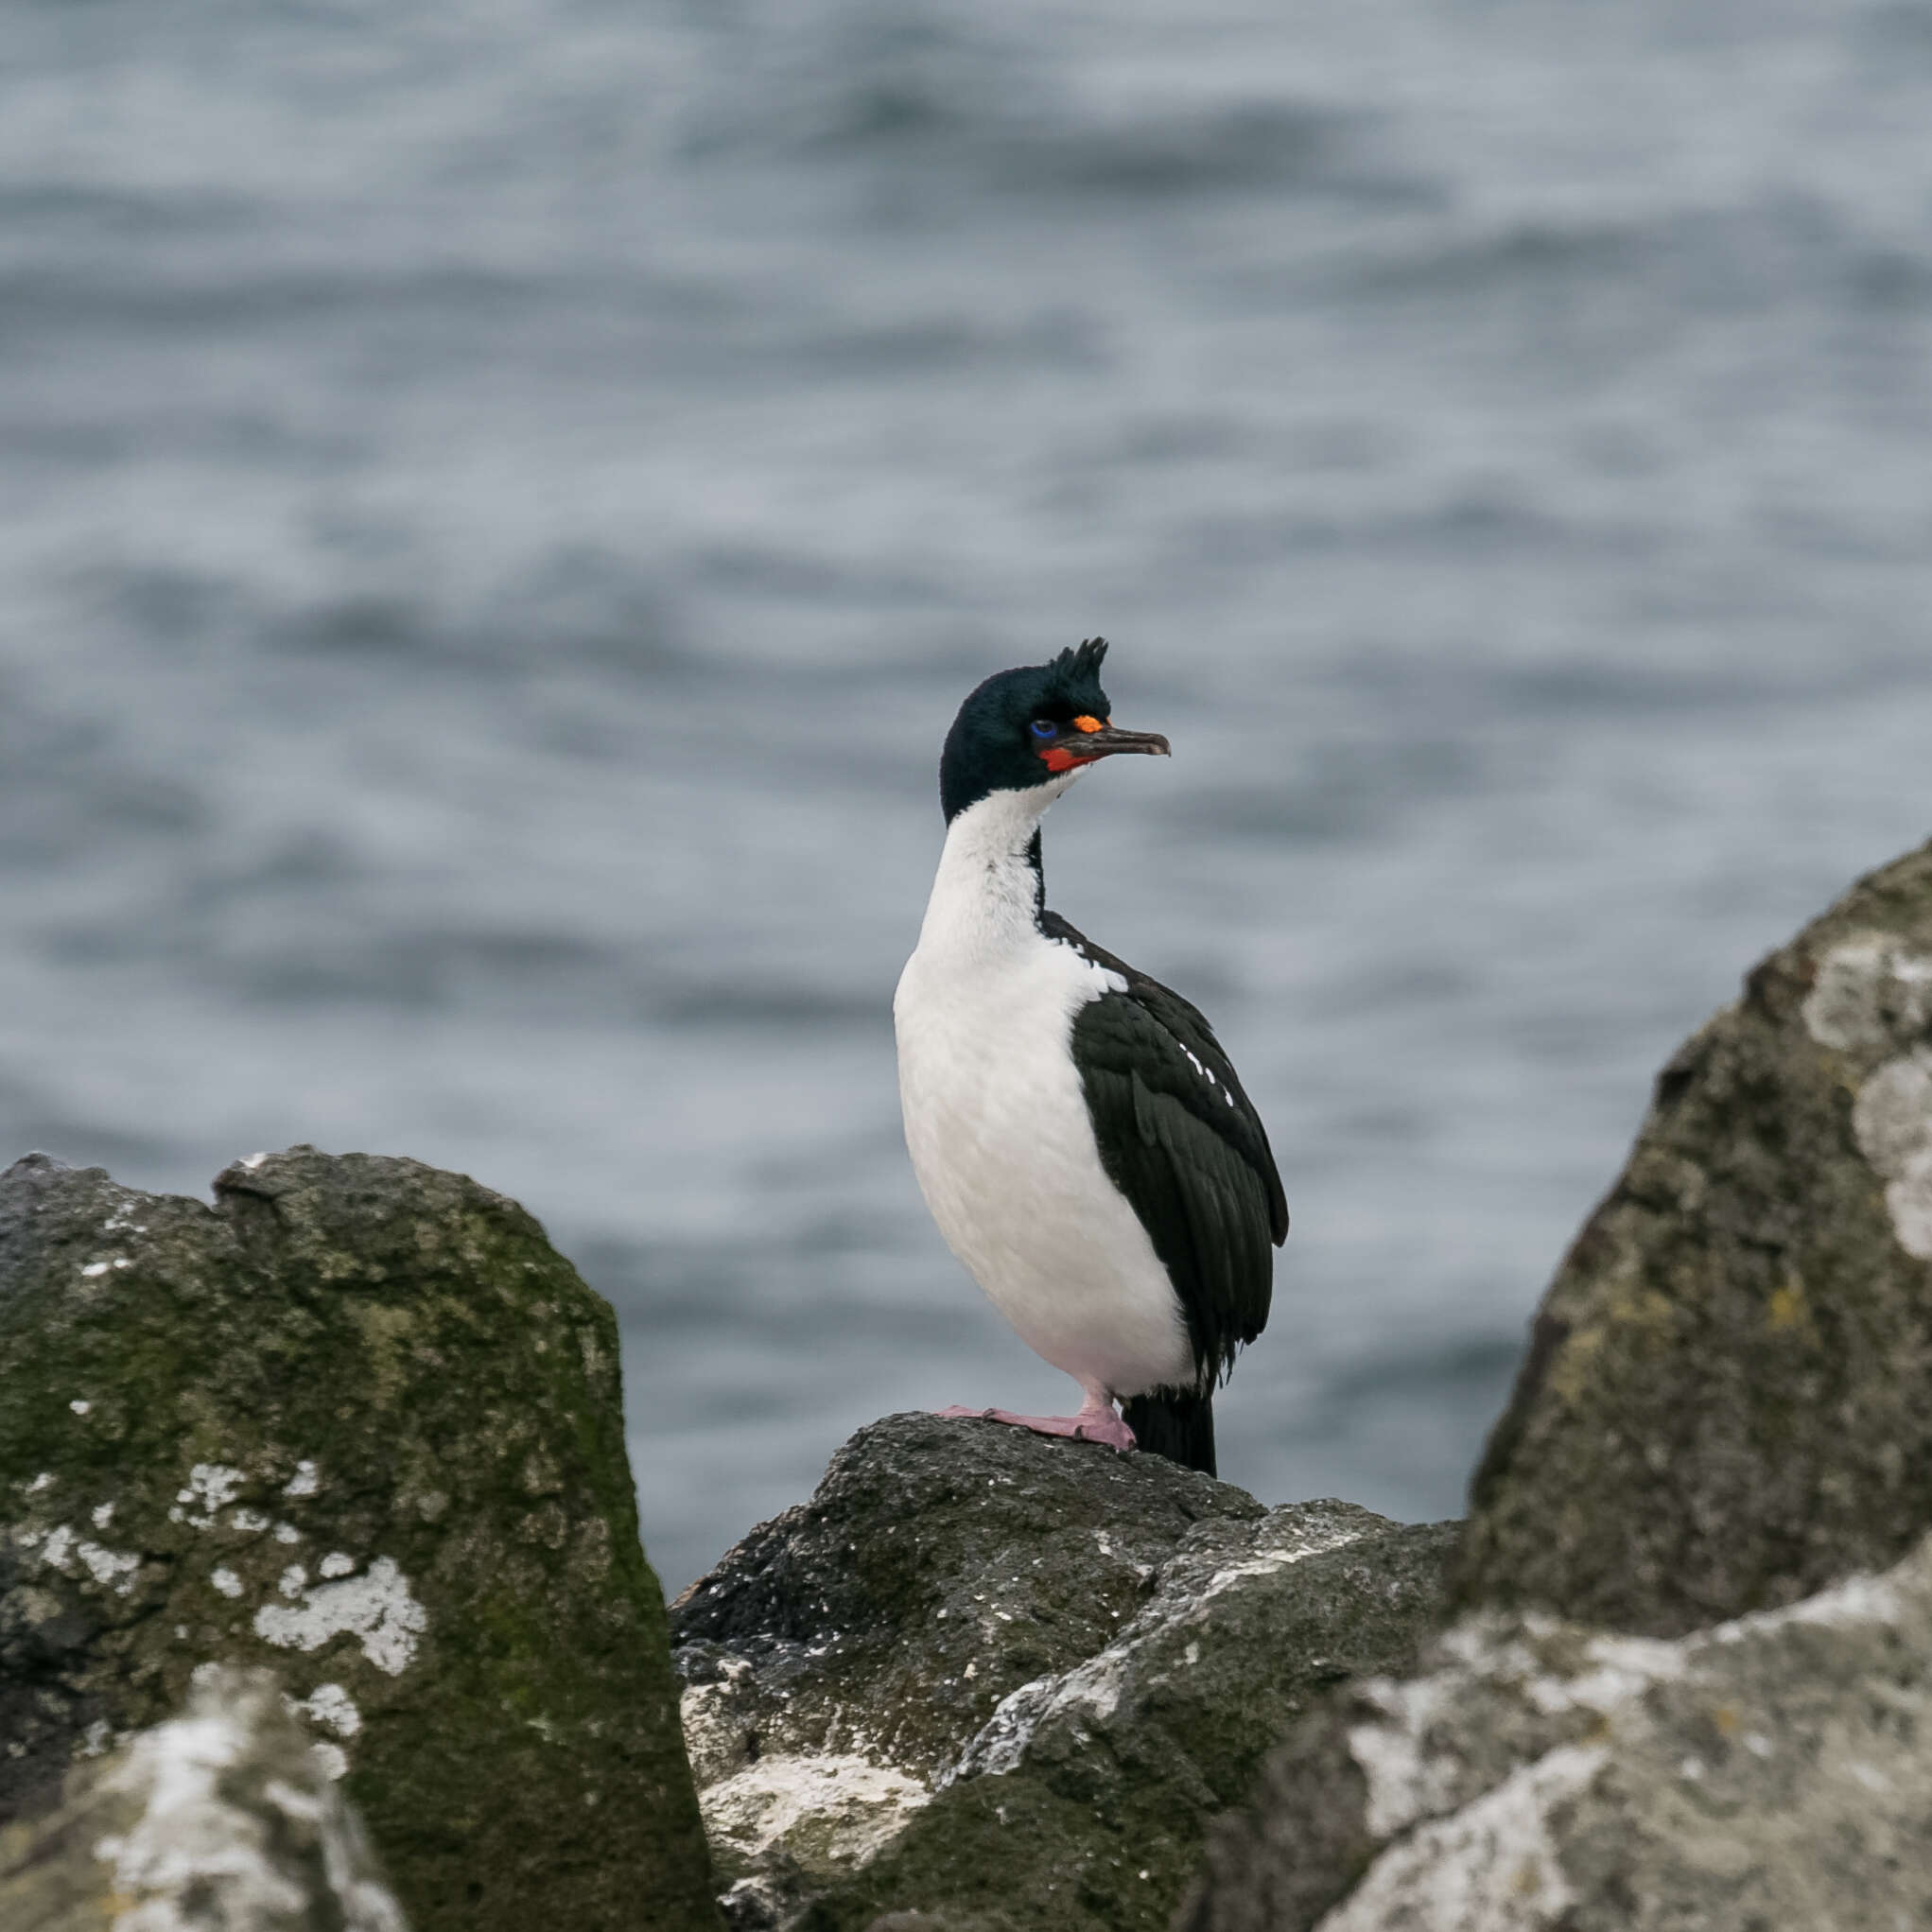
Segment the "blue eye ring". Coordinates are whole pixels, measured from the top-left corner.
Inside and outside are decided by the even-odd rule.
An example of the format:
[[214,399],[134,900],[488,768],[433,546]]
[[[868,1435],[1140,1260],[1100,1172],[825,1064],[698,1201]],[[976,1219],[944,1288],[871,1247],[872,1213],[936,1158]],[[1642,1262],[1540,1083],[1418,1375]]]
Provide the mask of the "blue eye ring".
[[1057,722],[1045,719],[1034,719],[1029,727],[1034,737],[1043,740],[1052,740],[1059,735],[1061,728]]

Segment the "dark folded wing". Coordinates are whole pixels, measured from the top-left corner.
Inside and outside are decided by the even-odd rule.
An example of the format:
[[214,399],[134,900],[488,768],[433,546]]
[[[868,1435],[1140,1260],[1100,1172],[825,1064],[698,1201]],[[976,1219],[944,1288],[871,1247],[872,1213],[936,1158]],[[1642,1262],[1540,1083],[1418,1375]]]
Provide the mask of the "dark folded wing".
[[1121,976],[1126,988],[1090,1001],[1075,1017],[1072,1045],[1104,1165],[1137,1213],[1175,1287],[1187,1318],[1203,1387],[1225,1375],[1239,1347],[1262,1332],[1270,1308],[1272,1250],[1288,1233],[1288,1210],[1264,1129],[1208,1021],[1189,1001],[1094,945],[1054,914],[1045,913],[1042,930]]

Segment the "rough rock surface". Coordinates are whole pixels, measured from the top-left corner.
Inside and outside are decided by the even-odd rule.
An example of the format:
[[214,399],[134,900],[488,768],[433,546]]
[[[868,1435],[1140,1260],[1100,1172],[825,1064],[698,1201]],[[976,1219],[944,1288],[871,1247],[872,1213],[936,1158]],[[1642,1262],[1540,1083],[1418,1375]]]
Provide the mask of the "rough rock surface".
[[1457,1594],[1463,1604],[1542,1608],[1583,1622],[1661,1636],[1798,1599],[1850,1573],[1894,1563],[1932,1522],[1932,844],[1873,874],[1749,976],[1742,1001],[1715,1017],[1666,1067],[1627,1167],[1575,1243],[1543,1301],[1523,1374],[1474,1485]]
[[1204,1877],[1176,1932],[1885,1932],[1932,1923],[1932,1762],[1923,1742],[1932,1722],[1932,1540],[1885,1575],[1853,1577],[1808,1598],[1673,1641],[1604,1634],[1539,1614],[1479,1613],[1438,1640],[1409,1681],[1371,1680],[1341,1692],[1270,1757],[1253,1805],[1214,1828]]
[[216,1180],[216,1204],[148,1195],[32,1156],[0,1175],[0,1820],[54,1802],[70,1766],[181,1709],[196,1667],[211,1660],[274,1668],[336,1752],[417,1932],[521,1932],[554,1918],[581,1927],[716,1926],[713,1888],[676,1720],[660,1593],[639,1545],[621,1423],[615,1320],[524,1211],[465,1178],[401,1160],[296,1150],[232,1166]]
[[203,1665],[186,1712],[70,1772],[63,1800],[54,1813],[0,1830],[0,1923],[10,1932],[96,1932],[111,1923],[151,1932],[407,1932],[406,1921],[337,1782],[331,1745],[315,1745],[291,1718],[273,1674]]
[[813,1500],[755,1531],[672,1609],[686,1731],[731,1916],[740,1926],[885,1927],[1117,1932],[1164,1926],[1195,1868],[1208,1817],[1244,1798],[1265,1750],[1317,1693],[1354,1672],[1400,1669],[1438,1619],[1453,1525],[1398,1525],[1348,1504],[1314,1503],[1266,1510],[1243,1491],[1165,1462],[981,1423],[907,1415],[864,1429],[839,1453]]

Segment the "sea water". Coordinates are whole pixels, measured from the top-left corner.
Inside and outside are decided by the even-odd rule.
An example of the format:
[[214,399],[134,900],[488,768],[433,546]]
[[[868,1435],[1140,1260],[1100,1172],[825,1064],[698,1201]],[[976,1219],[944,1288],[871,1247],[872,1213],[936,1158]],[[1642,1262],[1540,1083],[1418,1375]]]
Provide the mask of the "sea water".
[[1767,950],[1851,879],[1932,829],[1932,7],[1354,1],[1348,8],[857,0],[46,3],[10,10],[0,87],[0,1155],[38,1146],[146,1187],[200,1192],[231,1157],[303,1140],[451,1165],[526,1203],[619,1312],[645,1536],[670,1589],[810,1485],[848,1432],[887,1410],[966,1401],[1037,1409],[1074,1396],[1007,1332],[935,1237],[900,1145],[888,1007],[937,856],[936,746],[979,677],[1105,632],[1117,717],[1170,735],[1175,756],[1091,773],[1047,822],[1051,902],[1210,1012],[1271,1128],[1294,1215],[1271,1322],[1219,1404],[1224,1473],[1270,1500],[1333,1493],[1408,1518],[1454,1512],[1540,1289],[1641,1120],[1652,1070]]

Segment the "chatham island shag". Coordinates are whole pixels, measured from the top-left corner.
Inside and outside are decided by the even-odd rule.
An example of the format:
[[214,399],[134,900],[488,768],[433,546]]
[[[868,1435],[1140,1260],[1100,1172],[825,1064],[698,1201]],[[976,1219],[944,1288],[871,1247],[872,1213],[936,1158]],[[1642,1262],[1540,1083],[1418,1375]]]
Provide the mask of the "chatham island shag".
[[1164,737],[1115,728],[1098,677],[1106,641],[1095,637],[1042,665],[1001,671],[967,696],[944,743],[939,775],[947,838],[917,944],[896,987],[895,1013],[904,1130],[917,1180],[944,1239],[1029,1347],[1078,1383],[1085,1400],[1071,1418],[955,1407],[940,1412],[1155,1453],[1213,1474],[1212,1392],[1269,1314],[1273,1254],[1289,1228],[1284,1195],[1263,1126],[1207,1019],[1185,999],[1096,946],[1044,904],[1040,816],[1092,763],[1120,753],[1169,755]]

